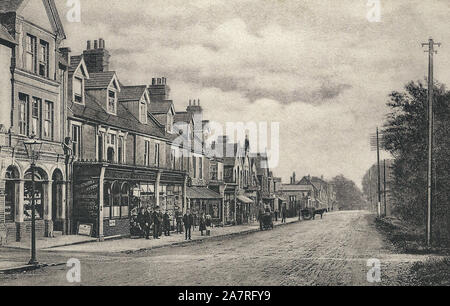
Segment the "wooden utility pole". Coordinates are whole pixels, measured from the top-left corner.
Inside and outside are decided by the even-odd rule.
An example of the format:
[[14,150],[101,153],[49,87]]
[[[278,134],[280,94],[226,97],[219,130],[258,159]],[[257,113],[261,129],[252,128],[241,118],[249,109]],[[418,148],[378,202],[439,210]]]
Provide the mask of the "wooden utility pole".
[[380,158],[380,149],[379,134],[379,130],[377,127],[377,158],[378,176],[378,208],[377,206],[378,212],[378,216],[381,217],[381,183]]
[[439,47],[442,45],[439,43],[435,43],[431,37],[428,43],[423,43],[422,47],[428,46],[428,50],[424,51],[429,53],[428,92],[428,156],[427,191],[427,245],[430,246],[432,241],[432,199],[433,169],[433,141],[434,137],[433,133],[434,125],[433,123],[434,119],[433,107],[434,81],[434,68],[433,66],[434,54],[438,52],[434,50],[434,45]]

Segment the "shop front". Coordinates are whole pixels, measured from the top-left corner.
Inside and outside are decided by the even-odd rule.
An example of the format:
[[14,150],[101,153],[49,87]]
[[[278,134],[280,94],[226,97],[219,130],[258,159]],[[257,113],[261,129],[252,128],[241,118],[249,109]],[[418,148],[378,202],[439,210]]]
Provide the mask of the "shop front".
[[124,236],[131,236],[140,208],[149,208],[153,210],[158,206],[163,213],[167,211],[170,216],[174,216],[176,210],[183,208],[186,202],[184,198],[185,194],[185,174],[177,171],[101,163],[96,164],[79,162],[74,165],[74,217],[77,233],[81,227],[92,227],[91,235],[100,239],[105,237]]
[[[26,240],[30,238],[31,232],[33,190],[32,171],[25,162],[19,162],[9,166],[3,171],[3,176],[0,180],[0,197],[1,203],[0,212],[3,212],[4,218],[5,236],[3,240],[9,242]],[[44,164],[38,164],[35,169],[34,174],[34,190],[36,233],[36,237],[52,237],[64,218],[65,206],[65,185],[63,172],[57,168],[52,171],[47,171],[48,166]],[[27,169],[24,173],[22,169]]]
[[250,221],[251,207],[254,202],[253,200],[243,195],[238,195],[237,200],[237,225],[248,224]]
[[221,224],[223,219],[223,211],[222,209],[223,197],[218,193],[205,187],[187,187],[187,198],[189,202],[189,206],[198,224],[198,219],[204,214],[210,220],[212,224],[217,225]]

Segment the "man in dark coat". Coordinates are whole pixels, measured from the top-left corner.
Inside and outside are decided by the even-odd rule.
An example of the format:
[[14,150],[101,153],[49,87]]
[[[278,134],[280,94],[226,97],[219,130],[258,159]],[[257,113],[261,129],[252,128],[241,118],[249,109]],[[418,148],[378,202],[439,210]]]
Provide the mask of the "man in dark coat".
[[260,229],[263,230],[263,221],[264,211],[262,205],[262,203],[260,203],[260,208],[258,214],[258,220],[260,224]]
[[149,206],[146,210],[145,210],[143,219],[144,221],[143,230],[145,231],[145,235],[146,239],[150,239],[150,230],[152,222],[152,217]]
[[194,221],[193,217],[191,214],[189,208],[186,213],[183,217],[183,221],[185,229],[185,240],[191,240],[191,231]]
[[159,208],[158,206],[153,212],[152,216],[153,226],[153,238],[156,239],[161,239],[159,238],[160,230],[160,223],[159,210],[158,212]]
[[170,236],[170,228],[171,230],[170,222],[170,218],[168,213],[167,210],[163,216],[163,225],[164,235],[166,236]]
[[177,234],[180,234],[184,231],[182,230],[183,216],[182,214],[178,209],[175,214],[176,221],[177,225]]
[[146,227],[145,214],[146,212],[144,208],[140,208],[137,217],[136,221],[139,227],[140,231],[140,237],[143,238],[145,237],[146,231]]

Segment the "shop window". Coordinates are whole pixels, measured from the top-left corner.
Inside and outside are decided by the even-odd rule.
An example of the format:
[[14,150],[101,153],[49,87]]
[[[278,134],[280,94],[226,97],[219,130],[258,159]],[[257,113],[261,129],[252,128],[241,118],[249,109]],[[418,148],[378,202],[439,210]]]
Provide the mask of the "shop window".
[[[39,173],[41,172],[36,168],[35,175],[34,193],[35,207],[35,212],[36,220],[42,220],[44,216],[44,198],[43,185],[44,177]],[[32,191],[33,187],[32,180],[31,171],[28,171],[25,176],[24,193],[24,221],[31,221],[32,217]]]
[[5,178],[6,179],[5,188],[5,222],[15,222],[15,198],[16,194],[15,191],[16,184],[15,180],[19,178],[19,174],[18,170],[14,166],[10,166],[7,170]]
[[104,219],[109,219],[111,215],[111,186],[109,183],[105,183],[104,186],[103,206],[103,215]]
[[120,218],[120,214],[121,198],[121,189],[119,183],[116,182],[113,186],[112,191],[112,196],[113,200],[111,214],[111,218]]
[[130,196],[131,190],[128,184],[124,184],[122,187],[121,196],[121,216],[122,218],[126,218],[129,217]]

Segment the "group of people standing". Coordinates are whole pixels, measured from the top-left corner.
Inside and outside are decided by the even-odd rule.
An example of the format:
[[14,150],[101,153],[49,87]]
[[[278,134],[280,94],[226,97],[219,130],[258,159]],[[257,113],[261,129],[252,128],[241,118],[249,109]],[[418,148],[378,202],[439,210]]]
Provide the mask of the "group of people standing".
[[[137,223],[140,229],[141,237],[143,238],[150,239],[150,231],[153,231],[153,239],[159,239],[163,232],[165,236],[170,236],[171,226],[171,222],[170,217],[167,211],[163,214],[158,206],[152,212],[149,206],[146,208],[141,208],[137,217]],[[179,211],[175,211],[176,231],[177,234],[182,234],[184,229],[186,240],[191,240],[192,232],[192,228],[195,228],[196,217],[191,212],[189,208],[184,215]],[[207,231],[207,225],[208,221],[206,215],[203,213],[199,221],[199,229],[203,237],[205,231]]]

